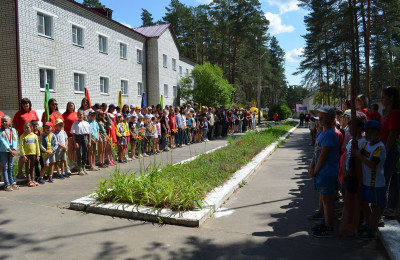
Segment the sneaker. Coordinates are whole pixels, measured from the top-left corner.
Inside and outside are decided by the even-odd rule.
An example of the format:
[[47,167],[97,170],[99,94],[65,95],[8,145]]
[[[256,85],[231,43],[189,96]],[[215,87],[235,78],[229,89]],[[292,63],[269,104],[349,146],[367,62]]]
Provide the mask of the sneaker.
[[317,211],[317,212],[313,214],[308,216],[308,218],[307,216],[308,220],[321,220],[324,216],[323,212]]
[[330,238],[334,236],[333,229],[334,228],[325,227],[323,228],[322,228],[313,232],[312,234],[314,237],[323,238]]
[[43,178],[39,178],[39,179],[38,183],[41,184],[45,184],[45,182]]
[[125,159],[128,161],[132,161],[132,158],[126,157]]
[[59,174],[58,175],[59,180],[60,179],[64,179],[64,175],[61,173]]
[[383,213],[383,217],[384,216],[387,218],[394,218],[396,217],[395,212],[393,209],[386,208]]
[[49,181],[51,183],[55,182],[54,181],[52,177],[53,176],[49,176],[48,182]]
[[163,150],[166,152],[168,152],[170,150],[167,148]]
[[368,231],[365,231],[357,235],[357,238],[363,240],[370,240],[377,239],[377,233],[370,230],[366,230]]
[[86,174],[84,173],[82,168],[80,169],[79,170],[78,175],[83,176]]
[[70,178],[69,174],[65,173],[62,173],[63,177],[66,178]]
[[149,155],[146,153],[143,154],[144,157],[148,157]]
[[[66,167],[64,175],[65,175],[66,172],[67,174],[71,174],[71,170],[70,169],[69,166]],[[65,176],[64,177],[65,177]]]
[[317,224],[315,227],[311,228],[311,231],[315,232],[316,231],[321,230],[326,228],[327,227],[323,224]]
[[4,190],[7,191],[13,191],[13,187],[12,189],[11,185],[8,185],[4,187]]
[[187,145],[183,144],[182,143],[181,147],[185,147]]
[[82,169],[84,174],[88,175],[88,170],[87,172],[86,168],[84,168]]

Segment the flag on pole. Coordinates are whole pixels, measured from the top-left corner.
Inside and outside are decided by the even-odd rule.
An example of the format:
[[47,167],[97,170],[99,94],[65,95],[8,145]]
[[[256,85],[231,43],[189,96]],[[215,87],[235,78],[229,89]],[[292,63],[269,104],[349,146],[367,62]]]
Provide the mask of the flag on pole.
[[163,103],[163,95],[161,95],[159,103],[161,107],[162,110],[164,108]]
[[143,115],[143,107],[144,109],[146,106],[145,93],[142,93],[141,107],[142,109],[141,111]]
[[122,96],[122,90],[119,91],[118,101],[118,105],[122,110],[123,105]]
[[49,88],[49,84],[46,84],[45,91],[44,107],[45,111],[45,116],[46,122],[48,122],[50,118],[49,111],[49,105],[50,95]]
[[89,104],[89,107],[92,107],[91,101],[88,90],[85,86],[85,96],[88,100]]

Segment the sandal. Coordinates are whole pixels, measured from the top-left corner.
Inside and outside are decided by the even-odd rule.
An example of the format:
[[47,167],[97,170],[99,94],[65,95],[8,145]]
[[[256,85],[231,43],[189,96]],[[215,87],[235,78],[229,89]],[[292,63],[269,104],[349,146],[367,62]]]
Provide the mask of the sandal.
[[4,190],[7,191],[13,191],[13,187],[12,189],[11,185],[8,185],[4,187]]
[[19,186],[15,184],[12,184],[11,186],[13,190],[19,190]]
[[28,187],[35,187],[36,186],[33,181],[29,181],[28,183]]
[[35,181],[31,181],[36,185],[34,186],[39,186],[39,183]]

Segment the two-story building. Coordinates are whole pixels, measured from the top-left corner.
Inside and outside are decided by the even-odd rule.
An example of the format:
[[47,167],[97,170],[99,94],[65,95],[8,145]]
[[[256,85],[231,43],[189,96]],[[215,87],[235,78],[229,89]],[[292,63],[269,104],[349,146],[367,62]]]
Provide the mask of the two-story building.
[[132,29],[112,20],[112,11],[108,9],[88,8],[72,0],[3,0],[0,12],[0,32],[2,36],[0,43],[0,109],[11,116],[18,110],[21,98],[28,97],[32,102],[32,107],[40,114],[44,109],[43,105],[45,85],[49,84],[51,97],[57,99],[62,113],[68,101],[73,101],[79,108],[86,87],[89,91],[92,103],[117,103],[118,92],[122,89],[123,103],[140,105],[143,92],[149,105],[155,105],[159,102],[160,96],[164,94],[164,104],[172,105],[176,99],[178,91],[178,83],[181,76],[189,75],[195,63],[179,55],[179,45],[169,24]]

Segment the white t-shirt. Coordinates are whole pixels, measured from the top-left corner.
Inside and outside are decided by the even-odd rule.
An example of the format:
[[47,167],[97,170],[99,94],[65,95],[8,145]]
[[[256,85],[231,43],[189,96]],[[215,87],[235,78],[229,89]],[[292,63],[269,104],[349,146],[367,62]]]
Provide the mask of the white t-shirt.
[[82,135],[86,134],[90,134],[91,132],[89,123],[86,121],[78,121],[74,122],[71,128],[71,134]]
[[369,142],[364,143],[361,149],[361,154],[369,160],[376,158],[379,162],[374,169],[369,168],[368,166],[363,163],[362,165],[363,173],[363,184],[370,187],[385,187],[384,166],[385,161],[386,157],[386,153],[384,144],[380,141],[372,146]]
[[67,137],[68,139],[66,132],[63,130],[60,131],[56,130],[52,133],[54,134],[56,138],[58,143],[64,146],[65,146],[66,142]]
[[[349,171],[350,167],[350,161],[352,146],[352,139],[350,139],[346,146],[346,153],[345,157],[346,163],[346,170]],[[360,150],[362,146],[366,141],[366,140],[363,136],[362,138],[358,139],[358,147]]]

